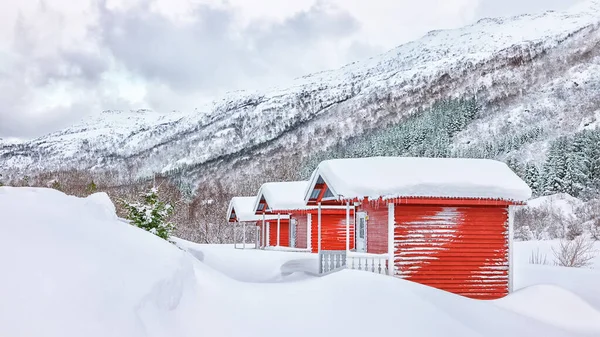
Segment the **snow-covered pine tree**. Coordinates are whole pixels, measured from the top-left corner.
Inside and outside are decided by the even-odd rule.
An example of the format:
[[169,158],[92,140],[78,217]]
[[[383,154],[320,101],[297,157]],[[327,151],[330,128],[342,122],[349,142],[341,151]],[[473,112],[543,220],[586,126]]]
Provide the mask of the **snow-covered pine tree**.
[[566,190],[565,178],[566,172],[566,152],[569,143],[567,137],[560,137],[550,145],[545,165],[543,169],[543,179],[544,183],[543,188],[543,194],[548,195],[567,191]]
[[587,182],[588,178],[586,161],[587,160],[584,154],[585,142],[584,134],[578,134],[573,137],[566,154],[564,185],[564,191],[575,197],[579,196]]
[[174,225],[166,220],[173,212],[173,207],[168,203],[163,202],[159,200],[157,187],[153,187],[148,191],[142,194],[142,202],[138,202],[130,203],[124,200],[121,201],[128,213],[127,217],[131,222],[131,224],[150,232],[168,241],[175,228]]
[[535,164],[531,163],[527,163],[525,167],[524,179],[525,181],[532,190],[534,196],[538,196],[540,192],[540,174],[539,170]]

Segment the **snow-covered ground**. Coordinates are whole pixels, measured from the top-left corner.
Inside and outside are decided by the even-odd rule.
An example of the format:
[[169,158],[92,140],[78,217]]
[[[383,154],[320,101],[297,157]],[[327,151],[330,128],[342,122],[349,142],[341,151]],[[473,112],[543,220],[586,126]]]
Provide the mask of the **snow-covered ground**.
[[354,336],[377,335],[438,336],[600,336],[600,271],[528,265],[526,259],[533,244],[516,244],[517,257],[516,280],[519,291],[503,299],[495,301],[480,301],[468,299],[400,279],[358,271],[342,271],[321,278],[302,273],[281,273],[282,265],[288,265],[295,260],[308,261],[315,258],[312,254],[268,251],[236,250],[231,246],[198,245],[178,240],[178,244],[189,252],[120,221],[106,195],[98,194],[83,199],[67,196],[54,190],[0,187],[0,265],[3,273],[0,279],[0,336],[266,336]]

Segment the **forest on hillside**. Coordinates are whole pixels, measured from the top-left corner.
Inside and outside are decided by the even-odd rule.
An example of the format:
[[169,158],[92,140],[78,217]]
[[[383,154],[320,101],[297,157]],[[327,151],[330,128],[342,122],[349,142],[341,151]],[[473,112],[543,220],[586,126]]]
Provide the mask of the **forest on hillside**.
[[516,156],[511,152],[540,138],[546,133],[542,128],[536,127],[516,133],[493,137],[472,147],[453,147],[453,137],[466,128],[468,124],[481,116],[482,108],[474,98],[442,101],[427,109],[423,109],[409,117],[402,123],[380,128],[337,144],[331,148],[311,155],[302,165],[299,174],[302,178],[307,178],[320,162],[325,159],[382,156],[453,157],[498,159],[506,162],[532,189],[535,197],[560,193],[567,193],[575,197],[586,199],[597,198],[600,193],[600,129],[583,130],[571,135],[564,135],[550,141],[545,162],[538,163]]
[[[97,192],[107,192],[116,205],[119,212],[123,216],[122,200],[134,200],[151,185],[158,185],[161,198],[176,206],[171,219],[177,226],[176,235],[189,240],[206,243],[222,243],[231,242],[233,233],[226,222],[225,216],[229,200],[233,197],[254,195],[262,183],[269,181],[287,181],[307,179],[320,161],[327,159],[378,156],[413,156],[490,158],[504,161],[531,186],[535,196],[552,195],[558,193],[565,193],[583,200],[598,200],[600,195],[600,129],[582,130],[573,134],[549,138],[547,130],[537,126],[511,133],[489,136],[473,145],[457,147],[453,140],[472,123],[481,118],[484,110],[475,98],[445,100],[420,110],[398,123],[378,127],[348,140],[339,142],[330,148],[312,153],[305,157],[293,157],[265,167],[258,178],[252,174],[237,177],[234,182],[210,181],[203,183],[192,191],[186,189],[176,176],[156,176],[152,179],[138,180],[123,184],[116,184],[113,178],[117,173],[95,173],[77,170],[44,173],[36,176],[24,176],[10,180],[0,175],[0,185],[5,184],[17,186],[40,186],[54,188],[73,195],[84,196]],[[522,238],[555,238],[564,236],[572,225],[548,212],[541,214],[529,212],[519,217],[531,227],[521,234]],[[519,149],[536,141],[547,141],[548,145],[544,161],[536,162],[516,154]],[[585,219],[594,219],[598,207],[594,206]],[[547,231],[550,222],[557,224],[555,230]]]

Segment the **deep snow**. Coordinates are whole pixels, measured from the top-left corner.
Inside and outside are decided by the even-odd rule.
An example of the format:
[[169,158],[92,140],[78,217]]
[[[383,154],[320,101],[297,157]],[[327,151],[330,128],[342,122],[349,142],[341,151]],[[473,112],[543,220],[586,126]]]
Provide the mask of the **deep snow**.
[[[297,259],[304,261],[315,257],[307,253],[237,250],[229,246],[198,245],[178,240],[180,246],[194,249],[194,256],[157,237],[119,221],[106,195],[99,194],[83,199],[67,196],[54,190],[0,187],[0,265],[4,268],[0,283],[0,336],[263,336],[339,336],[392,335],[429,336],[591,336],[600,334],[596,321],[600,308],[589,300],[598,297],[597,287],[579,287],[580,294],[563,285],[527,288],[500,301],[475,301],[403,280],[359,271],[343,271],[324,277],[314,277],[300,273],[281,276],[282,265]],[[520,264],[517,269],[517,287],[525,287],[537,276],[535,283],[545,283],[559,275],[566,284],[580,282],[580,272],[584,272],[591,283],[599,284],[600,274],[594,270],[576,270],[544,266],[544,273],[536,273],[539,268]]]
[[321,162],[313,174],[307,188],[312,188],[320,176],[324,179],[334,196],[349,199],[368,197],[372,199],[419,196],[426,197],[475,198],[484,198],[525,201],[531,197],[532,192],[525,182],[514,173],[506,164],[499,161],[486,159],[448,158],[377,157],[368,158],[353,158],[326,160]]

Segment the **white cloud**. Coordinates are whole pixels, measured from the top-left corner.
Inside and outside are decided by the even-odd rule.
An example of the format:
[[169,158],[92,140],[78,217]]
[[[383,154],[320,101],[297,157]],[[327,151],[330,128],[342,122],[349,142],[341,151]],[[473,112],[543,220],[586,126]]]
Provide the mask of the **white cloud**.
[[150,108],[161,111],[192,109],[201,102],[230,90],[269,86],[312,72],[341,66],[349,62],[368,57],[423,35],[429,30],[459,27],[484,16],[511,15],[552,8],[559,9],[579,0],[508,0],[501,3],[495,0],[370,0],[303,0],[291,1],[269,0],[55,0],[51,1],[21,0],[0,3],[0,137],[34,137],[64,126],[86,115],[105,109]]

